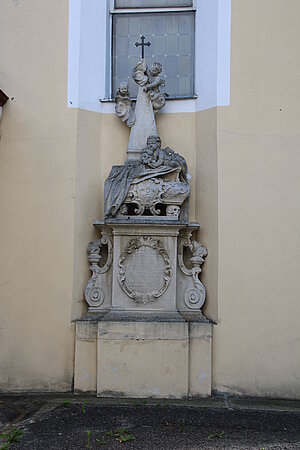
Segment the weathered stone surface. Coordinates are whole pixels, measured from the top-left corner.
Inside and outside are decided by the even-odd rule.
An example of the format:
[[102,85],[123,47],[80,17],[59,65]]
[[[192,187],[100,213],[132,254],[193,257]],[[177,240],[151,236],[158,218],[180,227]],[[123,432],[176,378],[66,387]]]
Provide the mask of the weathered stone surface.
[[212,323],[203,323],[191,322],[189,329],[189,349],[190,353],[189,366],[189,397],[198,396],[209,396],[211,393],[211,366],[212,344]]
[[131,239],[120,257],[119,262],[118,281],[124,292],[137,303],[148,303],[154,301],[164,293],[168,288],[171,276],[171,262],[168,254],[164,248],[161,241],[150,236],[142,236]]
[[187,396],[209,396],[211,392],[211,345],[212,329],[211,324],[196,323],[189,326],[185,323],[153,322],[99,322],[98,333],[97,395],[102,396],[148,397],[175,398],[181,398]]
[[[186,321],[208,322],[201,310],[206,298],[205,286],[200,282],[201,266],[208,251],[192,237],[192,233],[198,229],[199,225],[195,224],[188,226],[165,220],[165,224],[150,224],[112,221],[114,222],[105,225],[99,221],[94,224],[101,231],[101,239],[91,242],[88,247],[92,276],[88,282],[85,291],[86,300],[89,305],[89,314],[96,314],[100,318],[107,314],[106,320],[120,319],[131,320],[143,320],[143,316],[147,313],[147,320],[157,320],[160,316],[164,320],[179,320],[178,311]],[[100,264],[102,247],[106,249],[104,264]]]
[[[203,315],[201,310],[206,298],[206,291],[204,285],[200,282],[201,267],[207,254],[207,249],[191,237],[192,235],[193,227],[181,230],[178,240],[178,250],[177,257],[178,261],[177,284],[177,308],[184,318],[189,321],[205,321],[207,320]],[[185,250],[189,250],[189,257],[184,257]],[[188,261],[188,268],[186,264]]]
[[76,322],[75,358],[74,369],[74,389],[76,393],[85,392],[92,392],[96,393],[97,385],[97,336],[98,322],[81,320]]
[[160,92],[160,87],[164,86],[165,82],[160,75],[162,71],[162,67],[160,63],[155,62],[150,69],[147,66],[146,62],[143,58],[132,71],[132,76],[134,80],[139,86],[136,106],[135,111],[133,109],[127,82],[123,82],[120,84],[116,98],[116,114],[130,127],[132,127],[130,137],[128,148],[128,160],[139,159],[141,153],[145,145],[148,136],[157,134],[156,124],[154,115],[154,111],[161,109],[165,103],[165,95]]
[[189,346],[188,325],[184,323],[163,323],[121,322],[117,323],[107,322],[100,322],[98,330],[98,370],[97,395],[102,396],[111,396],[120,395],[130,397],[156,397],[165,398],[169,397],[180,398],[188,395],[188,362]]
[[138,94],[135,111],[136,120],[134,125],[131,130],[128,148],[128,160],[134,160],[139,159],[142,150],[149,135],[157,135],[157,130],[152,105],[148,98],[147,94],[144,90],[143,87],[139,87]]
[[[85,299],[89,306],[89,312],[94,312],[99,314],[100,312],[107,313],[111,306],[111,294],[112,272],[111,270],[113,257],[113,243],[111,231],[108,227],[102,227],[101,232],[101,238],[95,241],[89,243],[87,250],[89,254],[88,259],[91,264],[90,268],[92,275],[85,288]],[[105,263],[100,265],[100,260],[102,260],[101,252],[104,253]],[[101,249],[106,248],[106,255]]]
[[130,93],[128,87],[128,82],[121,82],[118,88],[117,95],[115,99],[116,104],[115,109],[117,116],[131,128],[135,123],[136,118],[130,97]]
[[146,312],[155,314],[162,313],[178,314],[176,306],[176,267],[177,237],[180,226],[161,226],[122,224],[113,224],[112,227],[114,239],[112,295],[112,306],[111,313],[116,312],[127,314],[133,312],[141,317]]
[[159,137],[152,135],[147,138],[146,146],[143,150],[139,160],[128,161],[122,166],[113,166],[110,174],[105,183],[104,197],[105,197],[105,218],[123,216],[128,217],[143,216],[147,217],[152,215],[157,216],[159,220],[163,217],[169,217],[186,220],[188,215],[188,197],[190,192],[188,168],[185,159],[168,147],[166,148],[161,148],[161,141]]

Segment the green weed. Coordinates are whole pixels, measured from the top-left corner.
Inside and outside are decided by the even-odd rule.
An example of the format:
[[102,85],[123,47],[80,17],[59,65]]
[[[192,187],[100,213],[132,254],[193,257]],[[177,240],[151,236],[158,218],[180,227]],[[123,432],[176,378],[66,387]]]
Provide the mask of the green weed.
[[225,434],[223,430],[222,432],[216,433],[212,433],[207,436],[207,439],[219,439],[223,438]]
[[131,401],[131,405],[135,407],[143,405],[146,405],[148,403],[147,400],[143,399],[136,399]]
[[87,401],[85,400],[84,399],[82,406],[81,405],[81,410],[82,414],[85,414],[86,412],[86,405]]
[[108,431],[106,434],[106,436],[110,437],[114,437],[117,441],[121,443],[131,441],[135,439],[136,438],[132,435],[134,434],[130,434],[128,429],[126,428],[122,428],[114,431]]
[[0,444],[1,445],[0,450],[8,450],[10,446],[11,443],[21,442],[20,441],[25,433],[20,429],[18,428],[12,428],[10,431],[3,433],[0,434]]
[[180,421],[177,423],[178,431],[181,432],[185,432],[189,430],[190,428],[191,430],[191,425],[186,423],[184,422],[186,421]]
[[91,430],[87,430],[87,444],[86,448],[89,449],[93,448],[91,446]]
[[107,445],[108,443],[108,442],[102,435],[101,439],[96,439],[96,441],[100,443],[102,445]]

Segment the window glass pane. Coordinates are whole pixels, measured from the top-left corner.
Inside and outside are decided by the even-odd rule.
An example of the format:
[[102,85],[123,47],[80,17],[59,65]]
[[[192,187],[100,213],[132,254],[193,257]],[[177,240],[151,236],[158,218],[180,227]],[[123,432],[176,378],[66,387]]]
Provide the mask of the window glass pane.
[[173,97],[193,96],[194,92],[194,12],[162,13],[126,14],[113,14],[113,33],[112,86],[112,97],[114,98],[120,81],[128,80],[131,96],[136,98],[138,87],[131,78],[131,71],[141,57],[141,47],[137,48],[135,42],[140,42],[140,36],[145,34],[146,42],[151,42],[151,46],[145,48],[145,57],[149,68],[153,62],[160,62],[163,67],[163,75],[166,79],[166,84],[162,91]]
[[193,0],[115,0],[115,9],[122,8],[148,8],[155,7],[159,8],[170,7],[189,7],[193,5]]

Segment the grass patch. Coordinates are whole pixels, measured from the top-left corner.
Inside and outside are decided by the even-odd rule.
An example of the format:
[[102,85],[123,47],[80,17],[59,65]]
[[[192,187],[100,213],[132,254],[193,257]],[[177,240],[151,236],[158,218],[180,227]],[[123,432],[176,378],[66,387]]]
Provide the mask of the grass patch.
[[224,437],[225,435],[224,431],[221,432],[211,433],[207,436],[207,439],[211,440],[212,439],[220,439]]
[[122,443],[130,441],[135,440],[135,438],[133,434],[130,434],[128,429],[126,428],[123,428],[112,431],[108,431],[106,434],[106,436],[115,438],[118,442]]
[[24,433],[21,429],[17,428],[12,428],[10,431],[3,433],[0,434],[0,450],[7,450],[10,448],[10,444],[20,442],[24,434]]

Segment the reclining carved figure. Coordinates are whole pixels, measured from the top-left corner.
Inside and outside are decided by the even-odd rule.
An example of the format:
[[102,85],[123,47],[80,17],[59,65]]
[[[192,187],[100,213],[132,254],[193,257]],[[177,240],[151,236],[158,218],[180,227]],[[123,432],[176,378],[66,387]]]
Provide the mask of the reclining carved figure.
[[[143,214],[146,208],[150,209],[151,213],[156,215],[160,214],[154,206],[163,203],[167,205],[172,204],[180,207],[190,192],[189,181],[190,177],[185,159],[168,147],[166,148],[161,148],[161,139],[157,136],[149,136],[147,140],[147,146],[142,151],[140,159],[134,160],[127,160],[123,166],[113,166],[109,176],[106,181],[104,189],[105,205],[105,218],[113,217],[117,215],[126,213],[123,203],[137,203],[140,207],[136,210],[136,214]],[[154,185],[157,189],[152,189]],[[143,195],[139,194],[143,191]]]

